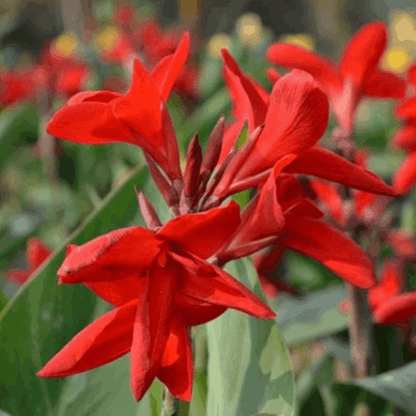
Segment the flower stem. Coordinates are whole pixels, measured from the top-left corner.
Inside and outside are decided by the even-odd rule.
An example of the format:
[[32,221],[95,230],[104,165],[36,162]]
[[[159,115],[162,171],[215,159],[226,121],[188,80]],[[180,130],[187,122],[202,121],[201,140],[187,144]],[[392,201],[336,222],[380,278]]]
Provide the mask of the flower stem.
[[162,406],[161,416],[178,416],[179,410],[179,400],[174,397],[173,396],[170,392],[166,386],[164,389],[164,398]]
[[350,303],[350,320],[349,324],[350,342],[354,367],[354,371],[356,379],[364,378],[370,374],[374,365],[373,348],[373,344],[372,321],[369,309],[366,291],[347,284]]

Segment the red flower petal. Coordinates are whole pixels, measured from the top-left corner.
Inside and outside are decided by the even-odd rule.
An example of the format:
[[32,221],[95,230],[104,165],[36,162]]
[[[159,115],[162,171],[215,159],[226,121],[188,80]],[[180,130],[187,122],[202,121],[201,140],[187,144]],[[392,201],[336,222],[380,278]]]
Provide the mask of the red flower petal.
[[389,186],[380,178],[371,172],[364,169],[329,150],[318,146],[314,146],[299,156],[289,165],[285,169],[286,172],[307,174],[316,176],[354,188],[383,195],[396,196],[395,190]]
[[13,281],[17,283],[21,284],[25,282],[28,280],[32,273],[28,271],[22,270],[6,270],[5,272],[5,276],[6,280]]
[[139,60],[135,58],[134,65],[133,80],[129,91],[115,104],[114,109],[115,115],[121,120],[137,132],[144,142],[140,144],[146,151],[146,146],[151,145],[156,151],[164,153],[166,151],[165,144],[165,139],[161,133],[162,129],[161,110],[161,97],[157,87],[152,81],[150,75],[147,70]]
[[295,155],[289,155],[277,161],[266,182],[262,187],[257,199],[254,210],[250,207],[251,212],[243,221],[234,240],[240,245],[258,240],[275,235],[282,230],[285,222],[281,206],[277,198],[276,187],[276,182],[282,169],[294,159]]
[[58,138],[78,143],[95,144],[105,144],[117,142],[126,142],[138,145],[137,141],[125,125],[115,117],[111,105],[99,102],[81,102],[83,103],[66,106],[56,112],[48,124],[46,129],[49,134]]
[[215,254],[232,236],[236,230],[240,222],[239,208],[238,204],[232,201],[226,206],[211,209],[207,211],[199,213],[182,215],[171,220],[156,233],[157,237],[174,243],[182,251],[186,253],[191,253],[203,259],[208,258]]
[[388,231],[386,237],[386,241],[394,251],[397,257],[406,257],[410,259],[414,258],[416,255],[416,243],[412,233],[404,229],[397,230],[392,230]]
[[158,373],[170,333],[173,308],[173,298],[172,294],[177,290],[176,287],[178,279],[178,267],[169,257],[164,267],[155,264],[152,269],[148,279],[146,279],[149,283],[149,289],[143,291],[139,308],[138,306],[134,325],[132,346],[131,347],[131,384],[134,396],[138,401],[142,398]]
[[402,99],[405,93],[406,85],[405,81],[397,75],[393,73],[376,69],[369,76],[364,79],[363,84],[363,92],[365,95],[377,98],[383,98]]
[[362,191],[357,191],[354,196],[355,210],[355,214],[357,218],[362,218],[366,209],[369,208],[378,197],[376,194],[374,194]]
[[211,304],[212,303],[202,301],[186,295],[178,291],[175,295],[175,306],[180,312],[183,317],[185,325],[189,327],[198,325],[203,324],[212,320],[216,318],[226,311],[227,307],[215,305]]
[[221,269],[202,260],[194,256],[190,259],[171,253],[172,257],[177,261],[183,265],[185,270],[182,276],[181,284],[179,290],[187,296],[213,304],[235,309],[263,319],[273,319],[276,315],[269,307],[242,284],[230,275]]
[[286,227],[288,231],[283,238],[283,242],[287,247],[306,255],[320,262],[337,275],[356,287],[365,288],[371,288],[375,283],[374,273],[371,261],[361,247],[341,232],[321,221],[309,218],[297,218],[292,221],[287,221]]
[[401,269],[398,263],[393,261],[387,261],[384,265],[382,273],[380,282],[374,287],[369,290],[368,295],[368,299],[371,310],[374,311],[380,306],[385,303],[389,300],[397,296],[401,293],[402,285],[402,274]]
[[30,270],[34,270],[38,268],[51,254],[52,250],[47,246],[38,238],[33,237],[28,240],[26,256],[28,264]]
[[[190,45],[190,35],[187,31],[183,36],[176,50],[167,63],[162,60],[152,73],[152,79],[154,82],[157,78],[157,84],[162,100],[166,101],[167,100],[174,85],[179,75],[182,71],[185,63],[188,57]],[[161,76],[161,72],[164,72],[164,76]],[[165,60],[170,57],[166,57]]]
[[272,167],[277,160],[290,153],[299,154],[306,150],[317,142],[323,134],[327,126],[329,107],[327,97],[310,75],[301,71],[295,70],[280,79],[274,86],[270,99],[269,107],[265,121],[265,126],[252,152],[251,162],[243,167],[235,181],[252,176]]
[[81,246],[74,248],[66,258],[58,271],[58,275],[61,283],[70,283],[89,282],[111,280],[134,276],[140,278],[141,274],[146,275],[147,272],[156,256],[160,251],[161,242],[156,239],[152,231],[138,227],[132,227],[128,228],[120,229],[98,237]]
[[79,104],[83,102],[92,102],[109,103],[114,100],[121,97],[122,95],[118,93],[110,91],[105,90],[101,91],[87,91],[81,92],[75,95],[68,100],[67,105],[74,105]]
[[366,25],[354,35],[347,45],[343,53],[340,65],[340,73],[343,79],[351,79],[357,89],[361,90],[364,80],[368,79],[378,64],[385,50],[387,43],[387,30],[386,25],[382,22],[373,22]]
[[41,377],[63,377],[85,371],[100,366],[116,359],[127,353],[130,349],[132,338],[132,332],[136,311],[138,304],[138,299],[127,304],[122,307],[111,311],[105,314],[96,320],[81,331],[36,374]]
[[332,90],[339,91],[342,89],[342,83],[336,72],[335,68],[331,62],[301,47],[283,43],[275,43],[268,48],[267,55],[267,59],[277,65],[292,68],[296,68],[310,73],[321,85],[327,92]]
[[408,80],[410,84],[414,87],[416,87],[416,64],[412,64],[408,69],[407,74]]
[[392,148],[400,148],[404,149],[408,151],[412,151],[416,150],[416,120],[411,119],[406,121],[402,127],[397,131],[391,143]]
[[416,97],[413,97],[406,100],[405,100],[399,105],[395,108],[395,112],[398,117],[403,119],[410,118],[415,118],[416,116]]
[[267,103],[260,94],[255,86],[254,82],[240,70],[236,61],[232,57],[227,50],[223,49],[221,52],[224,61],[224,65],[229,71],[230,76],[234,75],[240,80],[242,88],[243,88],[249,100],[253,114],[254,120],[254,126],[250,126],[251,128],[256,127],[263,123],[267,112]]
[[416,152],[412,152],[404,159],[397,171],[393,179],[393,186],[396,191],[400,194],[404,194],[409,192],[416,182]]
[[173,396],[181,400],[190,401],[192,396],[193,376],[193,362],[191,342],[187,328],[184,324],[182,317],[177,313],[172,320],[170,332],[157,377],[166,385]]
[[343,210],[343,203],[342,199],[339,194],[337,188],[332,184],[315,179],[310,181],[310,185],[321,201],[325,204],[329,211],[331,215],[341,226],[345,226],[345,216]]
[[373,313],[376,323],[384,325],[395,325],[406,324],[416,316],[416,291],[412,291],[392,298],[378,307]]
[[91,282],[85,282],[83,284],[104,300],[116,307],[119,307],[131,301],[140,297],[140,293],[144,290],[147,284],[146,277],[137,276],[137,273],[131,273],[131,275],[127,277],[111,280]]

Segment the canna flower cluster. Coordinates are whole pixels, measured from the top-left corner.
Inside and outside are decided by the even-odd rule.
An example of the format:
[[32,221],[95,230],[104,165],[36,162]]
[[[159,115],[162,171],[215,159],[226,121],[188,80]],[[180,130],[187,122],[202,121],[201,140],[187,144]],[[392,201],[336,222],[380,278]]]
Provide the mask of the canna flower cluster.
[[[95,368],[128,353],[131,357],[131,384],[134,397],[140,401],[155,378],[161,380],[176,398],[191,400],[193,369],[189,328],[212,320],[231,308],[265,319],[273,319],[275,314],[266,304],[221,268],[229,261],[251,255],[255,256],[260,280],[264,284],[267,269],[272,271],[286,247],[311,256],[357,287],[370,288],[376,283],[371,261],[359,245],[326,221],[299,179],[299,175],[310,175],[368,192],[392,196],[395,192],[376,175],[317,144],[327,127],[329,108],[328,96],[308,72],[295,70],[277,79],[270,94],[242,71],[227,50],[223,52],[225,81],[233,103],[233,121],[228,125],[222,117],[212,132],[204,153],[196,134],[187,149],[185,169],[181,170],[179,148],[167,105],[168,98],[187,61],[190,47],[189,34],[184,34],[175,51],[150,70],[139,60],[135,60],[131,86],[125,95],[107,91],[85,91],[74,96],[53,117],[47,127],[48,133],[60,139],[93,145],[126,142],[142,148],[152,177],[174,216],[166,224],[161,223],[154,208],[142,193],[138,191],[138,202],[148,229],[136,226],[113,231],[80,246],[70,246],[58,274],[60,283],[71,284],[82,283],[115,308],[95,321],[78,334],[38,372],[40,377],[62,377]],[[225,201],[234,194],[252,188],[255,196],[241,212],[237,203]],[[241,147],[237,146],[242,131],[247,128],[248,138]],[[121,21],[129,23],[129,13],[123,13]]]
[[59,44],[65,42],[59,39],[45,46],[36,64],[22,70],[4,70],[0,72],[0,103],[4,106],[11,106],[24,101],[34,102],[41,99],[45,93],[51,97],[56,96],[68,98],[82,90],[89,78],[90,74],[90,69],[86,64],[80,61],[75,51],[69,53],[61,48]]
[[393,181],[394,186],[399,193],[408,193],[416,183],[416,165],[415,161],[416,153],[416,97],[414,96],[416,85],[416,66],[412,65],[408,70],[408,82],[414,94],[409,98],[405,98],[396,108],[396,116],[405,123],[396,133],[392,142],[392,147],[402,149],[407,152],[407,156],[402,163],[395,175]]

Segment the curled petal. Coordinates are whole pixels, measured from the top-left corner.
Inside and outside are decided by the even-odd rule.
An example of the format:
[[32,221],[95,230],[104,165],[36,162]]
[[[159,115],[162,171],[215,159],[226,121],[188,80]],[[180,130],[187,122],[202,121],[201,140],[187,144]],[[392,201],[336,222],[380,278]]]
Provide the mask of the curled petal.
[[188,331],[180,314],[176,314],[172,320],[170,332],[157,376],[168,388],[174,397],[178,398],[185,401],[190,401],[192,396],[193,376],[193,362],[191,342]]
[[175,243],[180,250],[186,253],[191,253],[203,259],[210,257],[216,253],[232,236],[240,223],[239,205],[231,201],[228,205],[199,213],[182,215],[171,220],[156,233],[157,237]]
[[111,311],[105,314],[96,320],[81,331],[36,374],[41,377],[63,377],[89,370],[107,363],[116,359],[127,353],[130,349],[132,340],[132,332],[137,306],[138,308],[138,300],[134,300],[120,308]]

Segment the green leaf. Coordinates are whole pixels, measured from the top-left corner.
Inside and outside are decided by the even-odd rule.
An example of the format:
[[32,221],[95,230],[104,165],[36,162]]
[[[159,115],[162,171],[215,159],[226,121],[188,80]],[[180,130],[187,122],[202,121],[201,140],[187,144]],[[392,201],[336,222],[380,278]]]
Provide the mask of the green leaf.
[[416,361],[391,371],[385,372],[385,373],[355,381],[356,385],[381,397],[392,402],[396,405],[406,410],[416,412]]
[[[134,218],[137,207],[134,185],[143,186],[148,179],[148,171],[140,170],[131,175],[127,181],[107,197],[102,204],[47,262],[40,268],[35,276],[23,286],[0,314],[0,366],[1,370],[0,387],[0,402],[3,409],[15,416],[24,415],[55,416],[58,409],[65,408],[61,403],[61,394],[68,400],[68,388],[74,395],[82,385],[85,375],[77,376],[67,387],[67,381],[60,379],[43,379],[36,377],[35,373],[77,333],[91,321],[97,306],[97,297],[82,285],[57,285],[56,272],[64,258],[65,248],[68,243],[82,244],[101,234],[116,228],[125,226]],[[86,376],[93,381],[85,387],[90,391],[89,395],[96,395],[102,408],[107,407],[114,398],[111,393],[116,387],[114,383],[103,384],[103,380],[118,380],[112,372],[112,366]],[[80,410],[75,414],[88,415]],[[117,381],[117,389],[123,386]]]
[[339,311],[338,304],[347,296],[344,286],[339,285],[313,292],[299,298],[286,296],[282,294],[274,308],[277,314],[277,323],[281,329],[284,338],[287,343],[291,345],[315,338],[324,336],[341,330],[347,328],[348,316]]
[[[289,353],[282,336],[276,324],[270,321],[261,320],[233,310],[228,310],[224,315],[207,324],[208,346],[209,355],[208,366],[208,381],[207,416],[219,416],[238,415],[247,416],[263,413],[277,414],[287,416],[294,414],[295,388]],[[255,270],[248,259],[232,262],[227,268],[232,275],[240,277],[243,283],[260,291]]]
[[16,108],[3,110],[0,116],[0,146],[1,150],[0,155],[0,171],[1,171],[5,163],[18,145],[24,143],[27,138],[36,138],[38,133],[39,117],[36,107],[26,104]]

